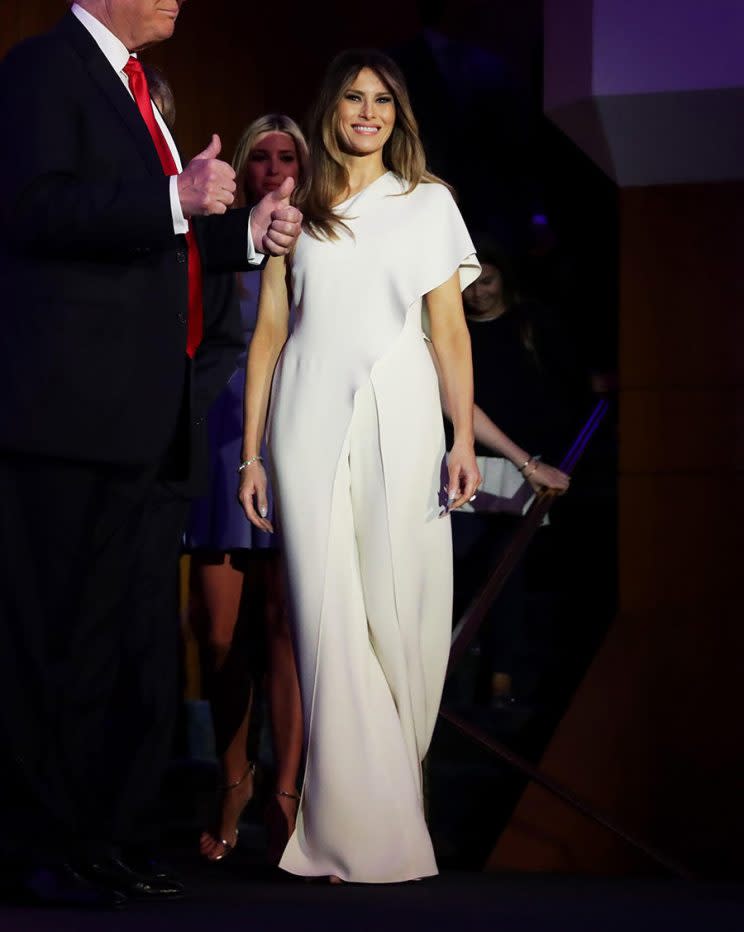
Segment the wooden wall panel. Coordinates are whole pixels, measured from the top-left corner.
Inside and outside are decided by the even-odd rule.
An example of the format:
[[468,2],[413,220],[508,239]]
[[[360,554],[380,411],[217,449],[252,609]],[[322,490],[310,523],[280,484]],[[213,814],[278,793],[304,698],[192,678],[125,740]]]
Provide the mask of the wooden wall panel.
[[5,55],[8,49],[24,38],[42,32],[51,27],[64,12],[67,6],[64,0],[0,0],[0,57]]
[[634,474],[650,472],[675,473],[685,472],[709,474],[711,469],[727,470],[732,465],[743,466],[741,445],[742,425],[740,421],[744,407],[744,389],[736,386],[719,386],[707,387],[624,388],[621,423],[624,441],[621,452],[623,473]]
[[[712,185],[621,192],[620,408],[619,557],[620,612],[543,757],[543,768],[622,823],[688,863],[704,876],[740,876],[744,868],[744,808],[741,804],[744,750],[741,738],[741,661],[744,651],[742,567],[744,563],[744,297],[741,258],[744,253],[744,186]],[[554,870],[617,873],[655,869],[625,845],[535,787],[528,788],[489,862],[492,869]]]
[[744,306],[744,276],[734,273],[742,258],[741,205],[744,201],[744,184],[716,185],[712,184],[635,189],[623,191],[623,221],[624,247],[621,257],[621,287],[620,352],[623,368],[623,388],[668,387],[674,388],[727,387],[741,383],[740,374],[744,368],[744,314],[736,311]]

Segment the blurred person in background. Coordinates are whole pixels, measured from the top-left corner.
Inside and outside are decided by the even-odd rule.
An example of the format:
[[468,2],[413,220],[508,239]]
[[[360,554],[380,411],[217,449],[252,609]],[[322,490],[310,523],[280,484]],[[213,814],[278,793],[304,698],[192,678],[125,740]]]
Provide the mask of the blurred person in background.
[[174,130],[176,118],[175,96],[172,88],[162,71],[154,65],[143,63],[143,68],[152,101],[158,109],[169,130]]
[[[194,502],[184,544],[192,555],[193,580],[206,613],[202,623],[195,617],[195,628],[205,666],[222,781],[214,824],[200,839],[200,853],[209,861],[221,861],[237,844],[239,818],[255,793],[256,762],[248,759],[248,735],[256,691],[249,671],[255,668],[255,638],[249,637],[250,616],[263,616],[268,657],[267,683],[276,770],[275,785],[268,804],[269,861],[277,861],[294,827],[298,798],[296,785],[302,747],[302,717],[299,690],[288,620],[279,545],[277,539],[250,524],[236,498],[236,467],[241,458],[246,356],[257,318],[259,281],[244,273],[237,276],[244,347],[229,383],[208,414],[210,484],[207,494]],[[237,204],[253,205],[268,193],[277,189],[287,177],[303,181],[307,159],[307,144],[296,122],[283,114],[265,114],[254,121],[242,132],[233,161],[238,187]]]
[[[494,565],[500,551],[507,545],[520,515],[530,501],[525,477],[535,490],[543,486],[566,490],[569,478],[542,462],[543,457],[552,461],[561,457],[576,428],[582,377],[575,349],[556,314],[542,305],[520,299],[512,258],[494,241],[484,237],[475,238],[482,269],[479,278],[465,290],[463,298],[472,347],[476,409],[476,452],[484,480],[475,502],[453,515],[453,538],[455,562],[455,618],[461,614]],[[481,626],[481,666],[477,691],[478,698],[497,710],[514,706],[520,692],[528,690],[527,682],[518,683],[529,651],[525,621],[525,583],[523,560],[513,571]]]

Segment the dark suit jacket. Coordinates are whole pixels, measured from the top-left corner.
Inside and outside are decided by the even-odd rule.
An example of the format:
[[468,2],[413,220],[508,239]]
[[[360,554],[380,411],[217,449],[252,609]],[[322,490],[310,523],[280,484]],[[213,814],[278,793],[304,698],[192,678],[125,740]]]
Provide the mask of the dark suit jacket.
[[[0,168],[0,449],[103,463],[155,465],[166,456],[187,476],[190,456],[207,407],[232,370],[239,331],[237,304],[228,294],[232,282],[218,273],[246,268],[247,211],[231,211],[223,217],[204,218],[194,223],[205,272],[205,331],[209,337],[191,365],[186,361],[187,261],[185,238],[173,233],[168,180],[164,175],[154,145],[133,100],[85,28],[70,12],[51,32],[15,46],[0,66],[0,125],[3,129]],[[214,359],[229,344],[230,358]]]
[[[207,272],[204,276],[203,300],[204,308],[204,336],[189,367],[188,393],[184,393],[183,403],[179,416],[180,424],[161,467],[161,476],[167,483],[172,493],[182,498],[190,498],[204,493],[209,480],[207,422],[207,413],[235,370],[238,356],[245,347],[245,337],[241,322],[234,273]],[[235,483],[237,492],[237,473]]]

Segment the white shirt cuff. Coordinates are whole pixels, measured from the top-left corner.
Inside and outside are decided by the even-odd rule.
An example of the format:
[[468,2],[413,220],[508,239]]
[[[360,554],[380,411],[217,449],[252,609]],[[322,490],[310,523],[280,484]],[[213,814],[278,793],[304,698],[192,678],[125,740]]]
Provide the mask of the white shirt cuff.
[[253,210],[249,213],[247,233],[247,258],[248,264],[258,266],[264,261],[265,256],[257,251],[254,246],[251,231],[251,221]]
[[177,181],[178,177],[176,174],[170,177],[170,184],[169,191],[174,233],[177,234],[184,234],[188,232],[189,228],[189,223],[183,214],[178,193]]

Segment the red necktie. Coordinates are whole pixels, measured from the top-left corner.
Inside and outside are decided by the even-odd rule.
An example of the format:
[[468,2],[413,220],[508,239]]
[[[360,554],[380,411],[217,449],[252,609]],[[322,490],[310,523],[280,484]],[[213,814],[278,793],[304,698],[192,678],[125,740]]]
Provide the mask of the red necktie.
[[[129,86],[139,110],[146,124],[160,159],[165,174],[169,176],[178,174],[178,169],[170,149],[155,118],[146,77],[141,62],[133,55],[123,69],[129,80]],[[188,307],[187,354],[192,358],[202,338],[203,325],[202,269],[197,245],[193,232],[190,228],[186,235],[188,250]]]

